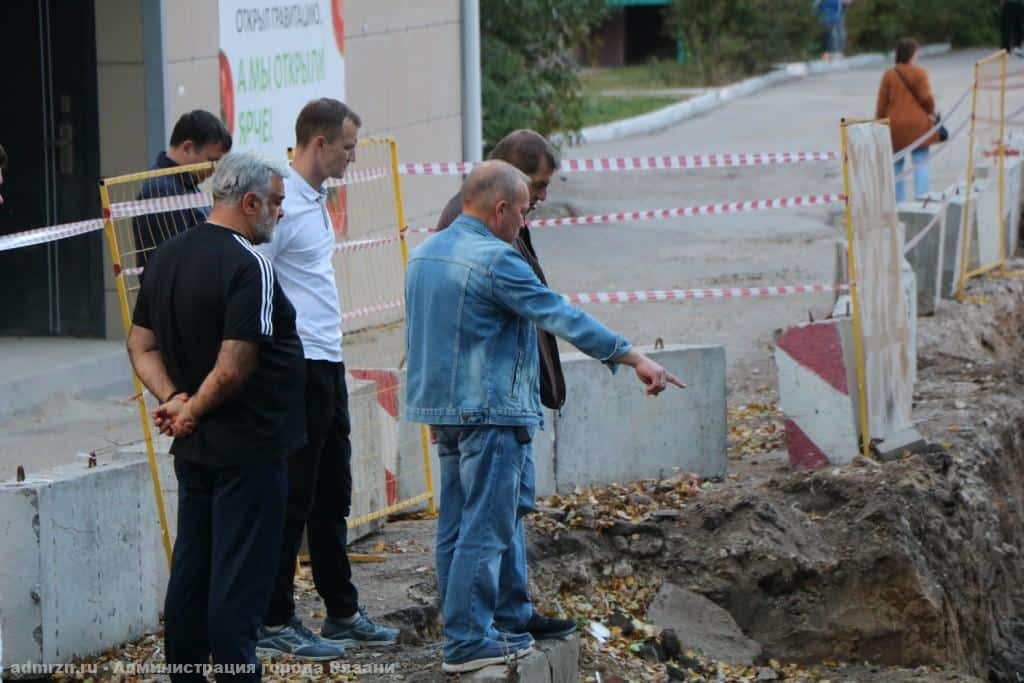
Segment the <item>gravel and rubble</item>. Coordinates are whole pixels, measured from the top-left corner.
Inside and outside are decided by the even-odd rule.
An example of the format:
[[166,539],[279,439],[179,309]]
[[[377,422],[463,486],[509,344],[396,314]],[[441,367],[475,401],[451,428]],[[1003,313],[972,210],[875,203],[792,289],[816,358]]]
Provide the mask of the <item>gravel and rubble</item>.
[[[836,683],[1015,681],[1024,668],[1024,503],[1021,492],[1024,484],[1024,364],[1018,360],[1024,328],[1024,280],[993,278],[972,283],[973,301],[945,304],[937,317],[919,321],[919,374],[913,414],[930,445],[926,451],[884,463],[860,457],[849,467],[795,473],[786,464],[781,423],[767,368],[731,386],[730,474],[706,481],[681,471],[664,479],[629,482],[569,492],[542,499],[528,526],[532,592],[540,610],[577,619],[583,633],[579,673],[584,681],[810,681]],[[356,578],[371,614],[402,628],[401,645],[383,651],[353,651],[345,661],[350,667],[396,664],[395,671],[373,676],[381,680],[446,681],[440,670],[440,629],[433,569],[433,520],[412,518],[389,524],[379,535],[359,541],[353,549],[385,560],[356,565]],[[725,615],[760,651],[747,662],[716,660],[693,646],[703,620],[676,614],[673,628],[655,622],[651,608],[660,592],[671,589]],[[100,680],[145,681],[109,673],[114,662],[162,660],[161,638],[155,633],[93,659],[107,667]],[[299,577],[299,613],[316,627],[324,612],[305,567]],[[359,673],[312,676],[298,673],[266,680],[355,679]]]

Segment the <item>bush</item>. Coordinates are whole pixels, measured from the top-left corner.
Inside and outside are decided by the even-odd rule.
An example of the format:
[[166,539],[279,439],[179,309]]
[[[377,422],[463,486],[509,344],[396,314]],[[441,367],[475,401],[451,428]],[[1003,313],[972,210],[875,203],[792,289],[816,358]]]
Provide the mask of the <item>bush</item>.
[[668,10],[666,25],[673,36],[682,36],[688,55],[699,63],[706,85],[713,85],[768,69],[776,62],[804,58],[815,49],[819,40],[817,20],[808,0],[732,0],[728,2],[717,0],[675,0]]
[[998,22],[999,0],[906,0],[896,3],[891,0],[857,0],[849,7],[847,19],[848,43],[863,51],[891,50],[897,40],[903,37],[912,37],[923,43],[950,42],[956,47],[980,45],[997,45],[999,41]]
[[[668,11],[667,25],[673,36],[682,36],[689,54],[699,62],[706,84],[712,85],[765,70],[777,62],[799,60],[821,52],[822,33],[810,0],[674,0]],[[998,44],[998,22],[999,0],[856,0],[846,9],[847,52],[892,50],[898,39],[907,36],[916,38],[921,43],[952,42],[955,47]]]
[[481,26],[483,128],[486,149],[490,148],[504,135],[517,128],[532,128],[546,136],[556,131],[577,132],[582,125],[583,101],[578,66],[573,56],[573,49],[585,42],[591,31],[603,19],[606,9],[605,0],[480,0]]

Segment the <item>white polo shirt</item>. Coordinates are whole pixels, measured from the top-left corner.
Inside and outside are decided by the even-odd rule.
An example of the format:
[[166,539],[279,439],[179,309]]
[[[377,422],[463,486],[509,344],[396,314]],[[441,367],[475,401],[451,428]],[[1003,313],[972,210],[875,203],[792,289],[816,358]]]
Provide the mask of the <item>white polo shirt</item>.
[[303,346],[306,359],[342,362],[341,310],[335,277],[333,258],[335,239],[330,219],[325,206],[326,190],[313,188],[294,168],[288,177],[284,179],[285,197],[282,207],[284,216],[277,225],[272,240],[257,248],[273,263],[278,281],[296,311],[296,327]]

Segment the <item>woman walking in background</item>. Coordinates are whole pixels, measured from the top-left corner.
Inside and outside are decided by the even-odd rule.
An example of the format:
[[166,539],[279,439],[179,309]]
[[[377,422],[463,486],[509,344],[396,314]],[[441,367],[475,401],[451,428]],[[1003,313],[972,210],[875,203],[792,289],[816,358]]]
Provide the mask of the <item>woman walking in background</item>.
[[[919,46],[913,39],[905,38],[897,43],[895,53],[895,66],[883,75],[879,89],[875,117],[889,119],[894,153],[898,154],[934,128],[935,132],[910,153],[910,160],[914,167],[914,197],[922,197],[928,193],[928,170],[929,146],[940,141],[934,100],[927,73],[916,61]],[[906,156],[895,162],[896,185],[895,190],[897,203],[905,200],[904,181],[900,177],[904,170]]]

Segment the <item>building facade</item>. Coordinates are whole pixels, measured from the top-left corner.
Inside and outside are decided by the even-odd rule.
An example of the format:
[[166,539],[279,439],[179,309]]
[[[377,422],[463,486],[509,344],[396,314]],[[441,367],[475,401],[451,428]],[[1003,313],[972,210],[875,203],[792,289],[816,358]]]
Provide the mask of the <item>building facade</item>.
[[[343,99],[363,117],[362,136],[395,136],[403,161],[444,161],[462,159],[460,0],[411,3],[400,0],[260,0],[242,5],[235,0],[4,0],[0,5],[0,53],[6,66],[4,106],[0,111],[0,142],[9,154],[0,213],[0,235],[100,216],[99,179],[147,169],[165,146],[177,117],[197,107],[222,115],[238,115],[235,95],[223,96],[225,41],[234,41],[229,51],[271,49],[282,36],[253,28],[271,17],[282,26],[281,12],[292,12],[286,22],[317,22],[343,57],[343,76],[301,92]],[[117,337],[123,335],[110,258],[101,232],[0,253],[0,285],[9,293],[0,312],[0,334]],[[406,183],[408,224],[430,222],[456,187],[457,177],[426,184]],[[264,100],[277,119],[296,116],[301,102],[293,92],[267,90]],[[236,147],[252,148],[255,143],[238,145],[244,122],[235,120]]]

